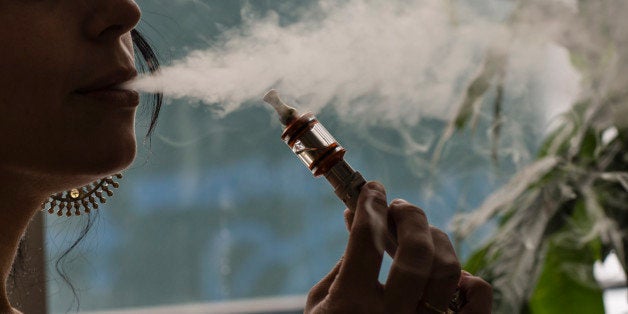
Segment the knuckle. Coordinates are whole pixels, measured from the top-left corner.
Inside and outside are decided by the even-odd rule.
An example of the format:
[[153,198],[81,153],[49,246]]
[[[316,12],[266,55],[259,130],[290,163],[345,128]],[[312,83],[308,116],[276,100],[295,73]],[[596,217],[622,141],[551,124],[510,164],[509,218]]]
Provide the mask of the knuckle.
[[386,195],[382,192],[377,190],[366,190],[365,192],[365,196],[364,196],[366,201],[370,201],[385,208],[386,207],[387,207],[386,199]]
[[454,257],[448,256],[444,258],[438,254],[436,254],[435,261],[435,266],[442,270],[443,273],[448,274],[455,274],[456,277],[460,277],[461,273],[461,265],[459,261]]
[[448,252],[450,252],[455,255],[451,241],[447,233],[436,227],[432,226],[430,226],[430,233],[435,244],[442,248],[443,249]]
[[486,281],[479,277],[474,277],[472,283],[471,287],[475,290],[482,291],[484,291],[492,294],[492,290],[493,290],[492,286]]
[[453,246],[450,241],[449,236],[444,232],[436,227],[430,226],[430,233],[434,243],[439,249],[438,257],[440,262],[444,265],[448,265],[450,264],[455,265],[458,267],[457,271],[460,272],[461,270],[460,265],[454,250]]
[[440,240],[444,239],[447,241],[449,241],[449,237],[448,236],[445,232],[438,228],[434,226],[430,226],[430,231],[431,233],[433,238],[436,239]]
[[403,249],[403,251],[408,253],[414,256],[418,256],[421,258],[429,257],[433,259],[435,250],[433,243],[429,238],[415,234],[408,233],[405,235],[398,239],[399,247]]
[[387,204],[385,191],[382,190],[365,188],[360,192],[360,196],[358,200],[358,206],[363,208],[366,206],[370,206],[377,205],[374,207],[381,208],[382,212],[387,208]]
[[457,257],[447,234],[438,228],[431,226],[430,231],[435,247],[437,247],[434,258],[433,266],[441,278],[457,283],[461,275],[461,270],[462,270],[460,262]]
[[457,285],[459,281],[461,276],[459,263],[450,263],[443,267],[442,270],[442,276],[443,280],[445,280],[452,283],[452,284]]
[[392,202],[391,201],[390,210],[392,214],[399,217],[404,216],[416,216],[423,221],[427,221],[427,216],[423,210],[417,206],[406,202],[402,200],[397,199]]
[[455,258],[443,258],[436,253],[433,263],[433,267],[435,275],[441,279],[454,282],[457,284],[461,276],[461,265],[459,261]]

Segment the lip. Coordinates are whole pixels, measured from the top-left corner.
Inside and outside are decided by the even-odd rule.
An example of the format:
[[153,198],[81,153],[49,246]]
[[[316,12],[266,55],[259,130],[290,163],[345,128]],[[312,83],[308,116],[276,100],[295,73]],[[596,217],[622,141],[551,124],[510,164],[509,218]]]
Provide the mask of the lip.
[[131,80],[137,76],[137,71],[133,68],[120,68],[106,75],[101,76],[91,81],[89,85],[79,88],[74,92],[82,97],[86,97],[99,102],[122,107],[136,107],[139,103],[139,94],[137,91],[124,88],[123,84]]
[[140,97],[138,92],[133,90],[109,89],[102,89],[86,92],[79,92],[78,95],[89,98],[98,102],[106,103],[112,105],[120,107],[136,107],[139,105],[139,101]]

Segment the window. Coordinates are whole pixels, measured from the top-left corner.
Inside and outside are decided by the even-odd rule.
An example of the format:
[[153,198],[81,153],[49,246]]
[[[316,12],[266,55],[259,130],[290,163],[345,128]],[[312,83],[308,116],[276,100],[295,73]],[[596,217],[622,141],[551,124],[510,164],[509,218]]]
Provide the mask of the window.
[[[180,309],[208,312],[225,307],[251,306],[263,309],[262,303],[270,300],[274,311],[298,311],[309,288],[325,275],[341,256],[347,237],[342,215],[343,206],[323,179],[314,179],[279,138],[281,128],[269,109],[261,105],[262,90],[256,99],[230,94],[231,99],[245,99],[240,109],[228,112],[230,104],[168,97],[150,147],[140,145],[137,161],[126,173],[115,196],[102,207],[88,237],[65,259],[68,275],[77,288],[82,311],[97,312],[139,308],[134,312]],[[315,76],[310,72],[300,73],[311,86],[297,80],[282,82],[288,102],[302,109],[314,109],[319,119],[348,151],[345,159],[368,179],[382,181],[389,191],[389,198],[404,198],[423,207],[434,225],[446,230],[453,214],[474,209],[492,192],[533,159],[553,118],[570,105],[577,90],[578,77],[569,63],[569,55],[562,47],[552,46],[533,51],[541,62],[515,64],[517,75],[508,78],[504,101],[512,105],[503,107],[499,150],[492,155],[493,115],[482,102],[490,102],[494,95],[478,102],[474,132],[459,132],[444,146],[439,145],[453,111],[482,62],[490,37],[484,23],[447,34],[443,21],[456,16],[456,9],[472,11],[490,26],[498,25],[514,7],[510,2],[475,1],[471,4],[451,7],[425,0],[407,20],[385,6],[356,12],[367,16],[363,25],[375,25],[374,33],[386,26],[400,28],[386,33],[396,45],[382,45],[375,56],[369,54],[374,40],[350,27],[343,30],[359,34],[333,42],[328,50],[310,49],[329,37],[314,38],[296,59],[285,58],[285,64],[323,62],[342,77],[357,68],[362,75],[341,81],[342,85],[327,85],[328,76]],[[168,65],[194,51],[227,49],[239,41],[224,42],[226,37],[247,39],[247,32],[260,31],[259,27],[276,25],[269,30],[312,31],[328,26],[323,23],[297,23],[306,15],[316,20],[320,12],[336,12],[315,1],[195,1],[148,0],[138,1],[144,12],[143,30]],[[85,220],[48,217],[46,231],[49,283],[47,287],[50,313],[62,313],[72,307],[73,295],[56,273],[54,260],[81,233]],[[257,77],[243,70],[234,81],[219,66],[230,66],[229,55],[221,54],[210,75],[223,74],[225,83],[239,82],[250,93]],[[320,53],[341,54],[349,46],[360,52],[340,60],[319,61]],[[265,51],[253,41],[242,46],[246,57],[255,58]],[[373,76],[396,77],[396,71],[418,79],[394,84]],[[410,41],[395,37],[402,30],[411,29],[422,40]],[[388,67],[370,60],[380,58],[408,61]],[[277,37],[277,51],[295,48]],[[470,247],[458,246],[461,257],[467,257]],[[358,86],[355,94],[333,93]],[[145,126],[139,123],[138,139],[145,133]],[[338,28],[348,22],[336,19]],[[412,28],[418,20],[426,24]],[[208,83],[207,90],[219,87]],[[370,91],[360,95],[360,87]]]

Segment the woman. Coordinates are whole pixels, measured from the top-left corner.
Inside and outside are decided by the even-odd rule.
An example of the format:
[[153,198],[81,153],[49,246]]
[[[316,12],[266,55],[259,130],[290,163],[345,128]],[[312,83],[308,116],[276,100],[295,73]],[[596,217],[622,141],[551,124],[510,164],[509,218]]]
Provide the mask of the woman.
[[[3,183],[0,193],[0,271],[3,283],[0,287],[0,313],[17,313],[7,298],[6,283],[21,237],[30,221],[50,195],[68,190],[81,194],[75,189],[127,168],[135,157],[134,119],[140,96],[134,91],[123,90],[118,86],[138,75],[134,63],[132,30],[141,17],[139,9],[133,0],[0,0],[0,74],[0,177]],[[344,259],[310,292],[306,312],[316,313],[444,313],[457,287],[466,301],[461,313],[490,313],[490,286],[478,278],[460,272],[460,266],[450,242],[442,231],[429,226],[424,213],[417,207],[400,200],[388,204],[383,186],[372,181],[362,190],[355,216],[347,212],[346,217],[351,233]],[[387,283],[382,285],[377,280],[383,252],[377,242],[386,229],[379,228],[390,216],[398,226],[399,245]],[[71,210],[93,206],[90,201]],[[59,214],[72,212],[67,208]]]

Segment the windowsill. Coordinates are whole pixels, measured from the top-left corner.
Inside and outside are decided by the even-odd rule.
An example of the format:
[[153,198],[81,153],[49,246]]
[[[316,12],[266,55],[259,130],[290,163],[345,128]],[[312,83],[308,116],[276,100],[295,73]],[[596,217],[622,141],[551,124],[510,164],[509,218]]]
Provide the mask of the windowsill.
[[183,314],[193,314],[242,313],[253,314],[270,313],[283,314],[302,313],[305,305],[306,299],[305,295],[292,296],[248,299],[220,302],[216,302],[174,305],[151,307],[123,309],[104,311],[85,312],[85,314],[168,314],[174,313]]

